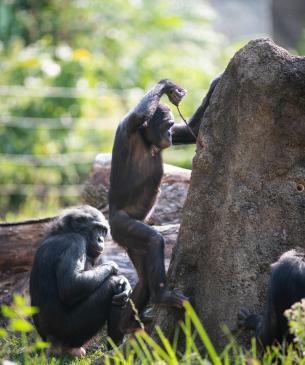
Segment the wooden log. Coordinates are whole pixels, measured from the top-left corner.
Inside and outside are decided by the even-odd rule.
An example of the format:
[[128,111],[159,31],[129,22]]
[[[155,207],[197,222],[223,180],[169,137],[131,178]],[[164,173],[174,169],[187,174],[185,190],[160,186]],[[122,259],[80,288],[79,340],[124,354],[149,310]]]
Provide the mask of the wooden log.
[[[0,223],[0,271],[8,271],[16,273],[26,271],[31,267],[34,255],[45,233],[49,223],[57,217],[53,217],[49,218],[11,223]],[[161,227],[155,226],[154,228],[162,233],[167,242],[166,249],[166,257],[169,258],[171,253],[171,249],[176,239],[179,227],[179,224],[172,224],[174,225],[159,226]],[[108,255],[112,261],[119,261],[120,255],[125,255],[125,250],[112,241],[111,237],[107,237],[104,254],[107,261]]]
[[16,222],[11,222],[0,223],[0,271],[9,270],[15,272],[20,272],[28,270],[29,266],[31,265],[34,254],[40,242],[44,235],[47,225],[56,217],[49,217],[49,218]]
[[[5,303],[9,304],[12,300],[13,294],[17,292],[23,295],[28,295],[29,279],[29,272],[35,252],[39,245],[49,222],[55,217],[32,221],[0,224],[0,304]],[[112,260],[119,265],[121,273],[128,278],[133,287],[137,280],[137,276],[133,266],[125,250],[114,242],[112,241],[111,237],[107,237],[103,258],[105,262]],[[176,241],[179,228],[179,224],[154,227],[165,237],[165,264],[167,269],[169,265],[172,249]]]

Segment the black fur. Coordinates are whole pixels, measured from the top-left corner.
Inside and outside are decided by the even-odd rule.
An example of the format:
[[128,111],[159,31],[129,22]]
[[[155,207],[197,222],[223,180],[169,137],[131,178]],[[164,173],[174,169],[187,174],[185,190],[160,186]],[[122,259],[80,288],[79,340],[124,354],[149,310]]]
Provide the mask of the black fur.
[[[104,239],[108,230],[108,226],[102,214],[97,209],[87,206],[68,210],[55,221],[51,225],[41,245],[36,253],[30,277],[30,286],[31,304],[39,308],[39,313],[34,316],[34,322],[37,329],[42,338],[49,341],[54,345],[70,348],[79,347],[96,334],[103,325],[108,321],[108,334],[119,344],[123,337],[118,328],[118,321],[122,306],[126,301],[131,289],[127,279],[118,275],[118,268],[116,264],[111,262],[104,264],[98,262],[104,246]],[[119,305],[113,304],[115,300]]]
[[[174,105],[178,105],[185,94],[185,90],[168,80],[162,80],[150,91],[143,98],[135,109],[128,114],[118,127],[115,138],[112,154],[112,162],[109,197],[110,215],[109,219],[112,236],[116,242],[125,248],[137,271],[139,280],[132,294],[132,299],[141,313],[150,298],[155,303],[181,307],[185,297],[181,294],[167,289],[164,262],[164,238],[155,229],[143,222],[152,208],[157,197],[163,172],[163,165],[161,151],[172,144],[189,143],[195,143],[195,139],[185,124],[174,124],[172,113],[168,107],[160,103],[160,99],[165,93]],[[201,121],[219,77],[214,80],[206,97],[192,118],[189,124],[193,131],[197,136]],[[121,325],[126,331],[133,327],[132,320],[132,310],[128,305]]]
[[238,316],[239,324],[249,329],[255,330],[257,338],[264,346],[271,345],[276,342],[281,343],[284,339],[291,343],[292,337],[288,329],[288,323],[286,318],[283,314],[285,310],[289,308],[295,303],[305,297],[305,251],[299,248],[287,252],[282,255],[277,262],[272,265],[272,270],[267,292],[267,301],[264,314],[251,314],[249,310],[245,309],[241,309]]

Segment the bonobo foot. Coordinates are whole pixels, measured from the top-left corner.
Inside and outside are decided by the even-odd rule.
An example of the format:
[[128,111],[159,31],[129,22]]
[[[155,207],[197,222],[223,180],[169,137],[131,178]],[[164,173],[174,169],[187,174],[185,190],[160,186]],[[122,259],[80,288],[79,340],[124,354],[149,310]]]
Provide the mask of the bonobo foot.
[[54,355],[58,355],[67,354],[73,357],[77,357],[80,358],[85,356],[86,355],[86,351],[83,347],[75,348],[70,348],[56,344],[52,344],[48,351],[50,354]]
[[66,349],[66,353],[67,353],[72,356],[74,357],[78,357],[80,358],[85,356],[86,354],[86,350],[82,347],[78,347],[80,348],[74,348]]
[[140,316],[140,319],[143,324],[148,324],[152,322],[154,318],[154,314],[153,309],[150,305],[149,307],[145,308],[142,312]]
[[154,304],[156,304],[164,306],[172,306],[178,308],[183,308],[183,305],[184,301],[189,301],[189,298],[187,297],[181,292],[173,290],[164,290],[153,300]]

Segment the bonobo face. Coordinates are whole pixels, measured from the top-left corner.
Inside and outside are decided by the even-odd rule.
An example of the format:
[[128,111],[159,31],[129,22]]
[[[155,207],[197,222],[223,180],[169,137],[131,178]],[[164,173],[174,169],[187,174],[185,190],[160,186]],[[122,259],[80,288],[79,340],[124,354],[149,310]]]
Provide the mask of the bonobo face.
[[145,138],[153,145],[160,148],[160,149],[164,149],[170,147],[172,142],[171,132],[170,129],[174,124],[174,120],[173,115],[168,107],[164,105],[160,104],[159,105],[156,111],[147,125],[145,133]]
[[104,248],[104,239],[107,234],[107,229],[102,223],[97,221],[93,221],[91,225],[91,235],[90,240],[88,243],[88,256],[95,258],[101,254]]
[[79,233],[85,237],[87,246],[87,255],[94,258],[101,254],[104,248],[104,239],[107,234],[108,230],[108,225],[102,213],[96,209],[90,206],[85,205],[81,207],[69,209],[62,217],[59,222],[59,227],[61,230]]

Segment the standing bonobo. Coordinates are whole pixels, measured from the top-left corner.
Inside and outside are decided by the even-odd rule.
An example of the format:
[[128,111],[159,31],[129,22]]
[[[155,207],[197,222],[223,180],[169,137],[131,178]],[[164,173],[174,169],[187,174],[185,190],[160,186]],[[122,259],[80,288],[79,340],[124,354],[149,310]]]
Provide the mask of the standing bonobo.
[[122,341],[123,337],[118,325],[123,306],[125,305],[131,292],[130,284],[125,277],[118,275],[118,266],[112,262],[103,264],[98,261],[104,248],[104,238],[107,234],[108,226],[102,214],[95,208],[88,206],[73,208],[67,211],[53,222],[35,256],[30,278],[30,292],[32,305],[38,307],[39,313],[34,316],[34,323],[41,337],[52,343],[53,351],[60,352],[67,352],[76,356],[85,355],[85,350],[81,346],[98,332],[106,321],[108,326],[108,335],[118,344]]
[[[195,139],[186,125],[174,125],[173,116],[168,107],[160,103],[161,96],[166,94],[171,102],[177,106],[185,95],[186,91],[169,80],[162,80],[151,90],[146,94],[135,109],[128,114],[117,128],[112,154],[112,162],[110,179],[109,202],[110,213],[109,218],[112,236],[116,242],[125,248],[137,271],[139,280],[131,296],[139,312],[143,310],[151,297],[153,303],[181,307],[185,296],[180,293],[167,289],[164,261],[164,240],[161,234],[151,227],[143,222],[152,208],[157,197],[163,172],[163,165],[161,151],[173,144],[195,143]],[[210,97],[220,77],[214,80],[207,95],[191,120],[189,124],[196,136],[197,136],[201,120],[208,105]],[[127,332],[133,330],[135,324],[132,318],[132,308],[128,304],[121,323],[122,330]]]

